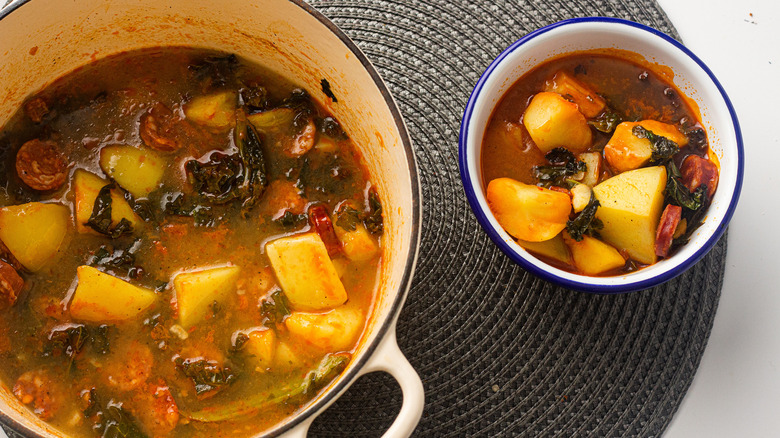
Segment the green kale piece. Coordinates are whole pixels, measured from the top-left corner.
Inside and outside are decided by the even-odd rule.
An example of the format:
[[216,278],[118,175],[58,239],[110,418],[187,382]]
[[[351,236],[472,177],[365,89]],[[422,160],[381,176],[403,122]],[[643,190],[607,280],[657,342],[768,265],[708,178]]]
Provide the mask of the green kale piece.
[[[360,212],[348,205],[344,205],[343,207],[338,210],[335,214],[336,218],[335,222],[337,226],[347,231],[354,231],[357,227],[357,225],[360,220]],[[381,210],[381,203],[380,208]]]
[[608,108],[593,119],[588,121],[589,124],[599,131],[605,133],[612,133],[619,124],[623,122],[623,118],[616,112]]
[[285,295],[280,289],[274,292],[267,298],[263,300],[260,306],[260,312],[266,325],[272,325],[282,323],[285,317],[291,313],[288,302]]
[[590,200],[586,207],[572,219],[567,221],[566,228],[572,238],[576,241],[581,241],[584,235],[591,235],[595,234],[595,231],[603,228],[603,223],[595,217],[596,212],[601,203],[592,194]]
[[132,233],[132,225],[126,218],[122,218],[116,226],[112,227],[112,205],[111,190],[115,188],[115,184],[112,182],[101,188],[96,198],[91,215],[86,224],[97,232],[108,236],[115,239],[124,234]]
[[231,368],[221,366],[216,362],[203,359],[191,361],[190,359],[184,359],[177,357],[174,362],[176,366],[184,375],[192,380],[195,385],[197,395],[224,387],[233,383],[237,380],[238,376],[232,372]]
[[382,234],[384,229],[383,224],[383,219],[382,214],[383,210],[382,205],[376,190],[372,187],[369,191],[368,198],[368,209],[363,218],[363,223],[367,230],[372,234],[378,235]]
[[652,150],[650,163],[655,164],[661,164],[671,159],[680,149],[677,143],[663,136],[657,135],[650,131],[639,125],[635,125],[632,130],[633,135],[639,138],[647,138],[651,143]]
[[536,166],[533,168],[534,174],[538,181],[545,187],[556,186],[567,186],[566,179],[571,176],[587,170],[587,166],[585,162],[576,159],[573,153],[564,148],[559,147],[552,150],[545,155],[545,158],[551,165]]

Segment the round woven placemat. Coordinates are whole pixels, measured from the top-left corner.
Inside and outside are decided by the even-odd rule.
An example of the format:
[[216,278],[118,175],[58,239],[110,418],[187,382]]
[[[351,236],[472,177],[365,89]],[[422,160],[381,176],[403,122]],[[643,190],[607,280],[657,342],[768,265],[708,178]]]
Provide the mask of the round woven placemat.
[[[475,2],[467,0],[390,1],[386,0],[315,0],[310,2],[341,27],[375,64],[397,100],[413,139],[421,175],[424,210],[421,251],[413,286],[398,322],[398,342],[424,381],[427,402],[416,436],[660,436],[670,421],[693,378],[710,333],[722,283],[726,250],[726,236],[691,270],[663,286],[635,293],[615,296],[590,295],[556,287],[521,270],[492,244],[470,211],[461,186],[457,164],[457,137],[462,111],[475,82],[494,57],[515,40],[533,30],[556,21],[577,16],[603,15],[632,19],[676,36],[675,30],[653,0],[548,0]],[[401,408],[401,390],[388,374],[375,373],[361,378],[311,426],[310,437],[377,437],[387,429]]]
[[[424,381],[427,402],[416,436],[659,436],[665,430],[691,382],[708,339],[720,292],[726,249],[725,237],[691,270],[671,282],[651,290],[615,296],[599,296],[558,288],[525,272],[498,250],[479,226],[465,199],[457,165],[458,129],[467,99],[481,73],[503,49],[530,31],[562,19],[594,15],[621,17],[643,23],[676,36],[674,28],[654,0],[547,0],[474,2],[469,0],[392,1],[388,0],[314,0],[310,3],[339,25],[359,46],[378,69],[399,104],[413,140],[421,176],[424,209],[421,252],[413,284],[398,323],[398,343]],[[400,411],[401,390],[389,375],[376,373],[362,378],[312,425],[309,436],[380,436]]]

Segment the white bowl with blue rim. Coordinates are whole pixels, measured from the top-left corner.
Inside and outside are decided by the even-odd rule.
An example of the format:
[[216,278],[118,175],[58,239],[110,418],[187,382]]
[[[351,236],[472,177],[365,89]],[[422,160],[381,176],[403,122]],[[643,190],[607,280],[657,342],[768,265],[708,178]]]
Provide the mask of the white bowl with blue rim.
[[[735,111],[725,91],[712,72],[700,59],[678,41],[655,29],[626,20],[601,17],[571,19],[555,23],[524,36],[501,53],[480,77],[468,101],[461,124],[459,144],[459,162],[462,181],[470,205],[483,229],[500,249],[523,268],[542,278],[571,289],[606,294],[634,291],[656,286],[681,274],[709,252],[724,232],[735,210],[741,190],[744,168],[744,152],[740,128]],[[706,129],[710,147],[720,163],[720,181],[703,224],[695,232],[688,243],[670,257],[635,272],[609,277],[596,277],[581,275],[556,268],[528,253],[500,226],[488,207],[481,169],[481,151],[483,136],[493,110],[509,88],[528,71],[550,59],[568,53],[597,49],[618,49],[637,53],[649,62],[669,67],[674,73],[673,83],[699,106],[702,126]]]

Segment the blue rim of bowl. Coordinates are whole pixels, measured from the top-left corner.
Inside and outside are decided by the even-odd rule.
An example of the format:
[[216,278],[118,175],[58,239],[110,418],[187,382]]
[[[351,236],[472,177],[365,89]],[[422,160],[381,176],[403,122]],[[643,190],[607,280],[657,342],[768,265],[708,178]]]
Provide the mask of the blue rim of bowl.
[[[683,273],[708,253],[725,231],[733,215],[741,193],[744,169],[744,149],[741,131],[737,116],[730,99],[721,84],[704,62],[678,41],[664,33],[655,29],[629,20],[607,17],[583,17],[570,19],[554,23],[532,32],[519,39],[502,52],[488,67],[478,80],[468,100],[461,123],[459,134],[459,166],[462,183],[470,206],[481,226],[496,245],[516,263],[526,270],[541,278],[571,289],[600,294],[612,294],[636,291],[656,286],[672,279]],[[556,28],[572,24],[593,22],[625,25],[645,31],[666,41],[689,57],[707,74],[719,91],[728,109],[734,128],[737,146],[737,176],[730,204],[715,231],[695,253],[668,271],[651,278],[629,283],[610,285],[576,281],[560,277],[529,262],[508,244],[491,225],[486,213],[481,207],[476,197],[475,188],[470,184],[471,176],[468,168],[467,151],[467,133],[476,100],[489,77],[502,61],[513,52],[529,41]],[[602,278],[582,276],[586,278]]]

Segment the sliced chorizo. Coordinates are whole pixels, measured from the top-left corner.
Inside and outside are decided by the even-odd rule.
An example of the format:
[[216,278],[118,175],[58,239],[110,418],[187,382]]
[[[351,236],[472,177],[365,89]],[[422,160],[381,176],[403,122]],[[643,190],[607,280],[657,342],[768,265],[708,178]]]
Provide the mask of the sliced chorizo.
[[13,266],[0,260],[0,309],[8,308],[14,305],[24,285],[24,281]]
[[669,204],[663,211],[656,233],[655,250],[656,255],[662,257],[666,257],[669,253],[675,232],[680,222],[681,218],[682,208],[678,206]]
[[316,132],[316,126],[313,120],[310,118],[300,131],[300,132],[295,135],[285,149],[288,154],[294,157],[298,157],[303,155],[313,148],[315,142]]
[[107,374],[107,379],[110,384],[122,391],[131,391],[143,385],[151,375],[154,363],[154,359],[151,350],[146,346],[137,341],[133,341],[128,345],[118,351],[114,356],[112,362],[105,367]]
[[696,155],[689,155],[684,161],[680,170],[682,176],[683,184],[692,192],[703,184],[707,185],[707,196],[711,199],[714,194],[718,184],[719,176],[717,166],[711,161]]
[[160,379],[157,381],[146,385],[139,390],[133,397],[130,404],[132,411],[143,425],[143,429],[152,436],[158,437],[167,436],[175,428],[179,421],[180,416],[177,404],[168,386]]
[[162,151],[173,151],[177,150],[182,146],[181,139],[182,123],[184,123],[182,119],[174,114],[168,107],[159,102],[154,105],[145,113],[140,117],[140,135],[144,143],[151,148]]
[[23,144],[16,155],[16,170],[19,177],[30,188],[41,191],[55,190],[63,186],[67,178],[68,162],[55,141],[45,141],[34,139]]
[[50,374],[42,370],[34,370],[22,374],[17,380],[13,388],[13,394],[24,404],[30,406],[35,414],[43,420],[49,419],[55,415],[60,408],[62,403],[62,393],[60,385],[54,380]]
[[48,106],[45,100],[39,97],[37,97],[30,100],[25,103],[24,108],[25,112],[30,119],[35,123],[40,123],[43,119],[49,112]]

